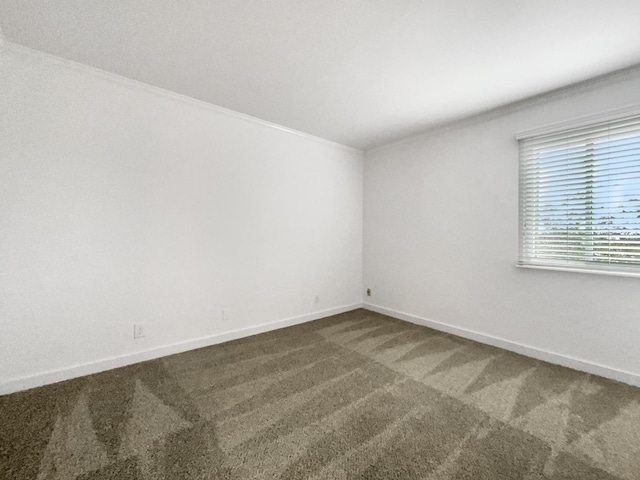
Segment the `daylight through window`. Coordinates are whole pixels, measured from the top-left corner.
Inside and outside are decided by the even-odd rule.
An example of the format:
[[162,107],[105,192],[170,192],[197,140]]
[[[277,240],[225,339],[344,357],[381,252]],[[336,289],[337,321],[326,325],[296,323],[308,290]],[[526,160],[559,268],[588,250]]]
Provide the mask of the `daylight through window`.
[[640,272],[640,114],[563,131],[520,139],[520,266],[564,267],[619,272]]

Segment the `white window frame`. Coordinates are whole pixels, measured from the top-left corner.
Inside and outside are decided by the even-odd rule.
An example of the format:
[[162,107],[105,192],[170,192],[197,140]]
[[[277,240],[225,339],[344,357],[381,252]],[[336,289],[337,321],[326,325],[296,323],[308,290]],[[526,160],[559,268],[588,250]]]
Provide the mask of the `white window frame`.
[[[630,266],[623,264],[601,264],[586,262],[561,264],[555,263],[536,262],[532,260],[524,260],[523,255],[523,241],[524,235],[522,177],[522,158],[519,158],[519,179],[520,183],[519,192],[519,249],[519,259],[515,266],[523,268],[564,271],[608,275],[636,277],[640,278],[640,266]],[[640,116],[640,103],[626,107],[610,110],[593,115],[582,116],[568,121],[560,122],[529,130],[520,132],[515,136],[518,142],[525,140],[582,128],[613,121],[632,116]]]

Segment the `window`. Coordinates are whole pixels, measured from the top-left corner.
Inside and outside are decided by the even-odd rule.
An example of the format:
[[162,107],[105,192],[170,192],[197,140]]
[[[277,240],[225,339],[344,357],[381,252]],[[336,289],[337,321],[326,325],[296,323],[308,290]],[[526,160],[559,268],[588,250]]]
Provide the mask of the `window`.
[[520,141],[520,253],[519,266],[578,269],[607,272],[640,274],[640,114],[636,113],[610,120],[553,132],[521,136]]

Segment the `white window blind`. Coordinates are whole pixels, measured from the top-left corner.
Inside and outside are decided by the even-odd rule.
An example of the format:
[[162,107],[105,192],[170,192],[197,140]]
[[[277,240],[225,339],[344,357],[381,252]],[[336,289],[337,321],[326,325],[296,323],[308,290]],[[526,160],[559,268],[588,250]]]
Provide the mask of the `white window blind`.
[[520,266],[567,267],[580,269],[628,272],[640,272],[640,113],[573,129],[520,138]]

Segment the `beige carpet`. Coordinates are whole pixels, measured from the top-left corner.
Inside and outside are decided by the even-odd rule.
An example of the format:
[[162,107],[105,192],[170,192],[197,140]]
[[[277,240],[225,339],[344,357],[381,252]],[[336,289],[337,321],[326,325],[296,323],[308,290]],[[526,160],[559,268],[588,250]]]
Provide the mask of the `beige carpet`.
[[0,479],[16,479],[332,479],[636,479],[640,478],[640,389],[558,367],[363,310],[359,310],[310,323],[0,398]]

